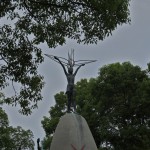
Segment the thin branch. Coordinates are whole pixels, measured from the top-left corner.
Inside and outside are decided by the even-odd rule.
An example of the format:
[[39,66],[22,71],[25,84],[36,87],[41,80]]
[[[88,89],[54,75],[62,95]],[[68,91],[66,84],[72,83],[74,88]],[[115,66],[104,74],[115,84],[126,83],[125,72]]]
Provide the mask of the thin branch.
[[35,18],[37,17],[35,16],[34,15],[29,9],[26,3],[26,0],[23,1],[25,2],[23,2],[27,10],[31,15],[34,19]]
[[13,83],[13,79],[12,81],[12,86],[15,93],[15,96],[17,96],[17,93]]
[[0,60],[2,60],[7,64],[9,64],[7,60],[1,55],[1,59]]

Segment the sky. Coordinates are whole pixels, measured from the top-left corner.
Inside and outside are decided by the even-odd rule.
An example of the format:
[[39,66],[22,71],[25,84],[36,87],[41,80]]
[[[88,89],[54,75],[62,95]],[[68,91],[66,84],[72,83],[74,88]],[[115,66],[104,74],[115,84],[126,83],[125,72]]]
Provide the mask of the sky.
[[[97,77],[99,68],[103,66],[111,63],[120,62],[130,61],[132,64],[140,66],[143,70],[147,68],[147,63],[150,62],[150,16],[149,18],[150,10],[150,0],[132,0],[130,4],[130,9],[131,25],[127,24],[120,26],[114,31],[112,35],[102,41],[100,41],[96,44],[90,45],[77,44],[75,40],[67,40],[66,44],[62,46],[59,46],[54,49],[49,49],[46,44],[41,44],[40,46],[44,53],[63,57],[67,59],[67,54],[69,50],[74,49],[75,51],[75,60],[87,59],[98,60],[96,62],[86,65],[80,69],[76,77],[76,82],[84,78]],[[67,83],[63,70],[59,64],[46,57],[44,63],[40,65],[39,70],[40,74],[44,76],[45,85],[42,91],[43,99],[42,101],[38,103],[38,109],[34,110],[30,116],[24,116],[18,113],[18,107],[13,107],[4,105],[3,107],[8,115],[9,120],[11,125],[15,127],[18,126],[22,126],[25,130],[30,129],[33,133],[35,142],[37,138],[42,139],[45,135],[41,123],[43,116],[48,116],[48,112],[51,106],[55,105],[54,95],[61,91],[65,91]]]

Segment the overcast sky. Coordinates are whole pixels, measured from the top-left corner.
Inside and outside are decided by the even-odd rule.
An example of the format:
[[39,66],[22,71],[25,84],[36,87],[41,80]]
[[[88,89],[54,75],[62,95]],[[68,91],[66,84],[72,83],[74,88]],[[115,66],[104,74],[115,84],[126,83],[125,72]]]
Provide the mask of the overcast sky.
[[[39,45],[46,53],[59,56],[66,58],[69,50],[74,49],[75,51],[75,60],[84,59],[95,59],[99,61],[86,65],[80,69],[76,77],[76,82],[83,78],[97,77],[98,70],[101,66],[116,62],[130,61],[132,64],[137,65],[144,69],[146,69],[148,61],[150,63],[150,15],[149,17],[150,11],[150,0],[132,0],[131,5],[131,25],[124,25],[116,29],[113,33],[113,35],[107,38],[103,41],[99,41],[97,45],[86,45],[78,44],[73,40],[68,40],[65,46],[60,46],[55,49],[49,49],[46,44]],[[41,126],[41,121],[43,116],[47,116],[51,106],[55,104],[54,99],[55,94],[61,91],[65,91],[67,83],[65,76],[62,69],[60,65],[48,58],[46,58],[44,64],[40,65],[39,70],[40,74],[44,76],[45,86],[42,91],[43,97],[43,101],[39,102],[38,109],[33,112],[31,116],[24,116],[18,113],[17,108],[8,106],[4,106],[4,110],[5,109],[10,121],[10,125],[17,126],[21,126],[25,129],[29,129],[32,130],[36,140],[38,138],[43,138],[45,134],[43,129]]]

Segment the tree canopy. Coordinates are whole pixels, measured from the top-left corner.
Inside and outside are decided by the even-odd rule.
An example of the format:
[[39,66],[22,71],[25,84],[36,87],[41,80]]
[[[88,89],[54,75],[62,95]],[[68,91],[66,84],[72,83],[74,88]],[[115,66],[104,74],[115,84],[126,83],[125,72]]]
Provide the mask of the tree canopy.
[[[42,53],[42,50],[37,46],[41,43],[45,43],[50,47],[48,48],[53,48],[59,45],[63,45],[66,41],[67,38],[74,39],[79,43],[83,42],[84,44],[93,43],[97,43],[97,41],[102,40],[107,36],[108,36],[120,25],[130,22],[129,13],[129,0],[94,0],[90,1],[86,0],[27,0],[2,0],[0,4],[1,9],[0,14],[1,21],[0,30],[0,88],[3,89],[8,85],[12,85],[15,94],[11,97],[5,99],[4,103],[12,104],[14,105],[19,104],[21,108],[21,112],[24,114],[28,114],[32,112],[30,111],[36,107],[37,107],[37,102],[42,99],[41,92],[43,85],[42,76],[38,74],[37,68],[39,64],[43,62],[44,60]],[[20,91],[15,91],[15,86],[14,82],[20,85]],[[7,17],[8,22],[1,22]]]
[[34,150],[34,147],[33,134],[30,130],[26,130],[22,129],[23,128],[19,126],[15,128],[11,126],[9,126],[9,122],[8,117],[4,110],[0,107],[0,149],[3,150],[13,150],[11,149],[20,150],[18,149],[25,150],[27,149]]
[[[89,79],[90,80],[84,79],[76,83],[76,94],[77,112],[84,117],[87,121],[93,135],[98,148],[101,150],[144,150],[149,150],[150,146],[150,97],[150,84],[149,69],[143,71],[139,66],[135,66],[128,62],[123,63],[117,63],[111,64],[104,66],[99,70],[98,77]],[[49,113],[49,117],[44,117],[42,121],[42,125],[45,131],[46,135],[43,141],[43,146],[45,149],[50,146],[51,141],[56,127],[58,123],[59,119],[66,111],[66,104],[67,100],[65,94],[61,92],[55,95],[55,100],[56,102],[55,106],[51,107]]]

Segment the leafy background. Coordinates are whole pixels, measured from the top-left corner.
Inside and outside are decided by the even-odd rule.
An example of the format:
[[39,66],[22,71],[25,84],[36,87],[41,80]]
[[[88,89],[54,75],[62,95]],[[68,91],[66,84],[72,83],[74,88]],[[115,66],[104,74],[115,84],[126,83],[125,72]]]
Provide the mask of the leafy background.
[[[88,78],[97,76],[98,68],[106,64],[116,62],[120,62],[129,61],[134,64],[141,66],[142,68],[146,68],[147,64],[149,61],[150,53],[149,46],[150,32],[149,28],[150,20],[149,16],[150,12],[149,5],[150,7],[150,0],[137,0],[135,1],[131,1],[131,7],[130,5],[131,15],[131,25],[124,25],[120,27],[115,31],[113,32],[113,36],[108,37],[103,41],[97,43],[97,45],[88,45],[78,44],[73,40],[67,40],[65,46],[59,46],[55,49],[49,49],[44,42],[40,47],[46,53],[64,57],[67,57],[67,53],[71,48],[75,49],[75,59],[97,59],[97,62],[85,67],[81,70],[79,72],[77,76],[76,81],[80,80],[82,78]],[[26,117],[19,114],[17,109],[14,107],[5,106],[5,109],[9,117],[10,123],[12,125],[17,126],[19,125],[26,129],[29,129],[33,131],[36,140],[39,136],[41,139],[44,135],[44,132],[41,126],[41,121],[43,117],[47,115],[49,110],[50,106],[54,105],[54,97],[53,97],[56,93],[60,91],[64,91],[66,87],[66,81],[63,72],[62,68],[47,58],[46,58],[44,63],[39,67],[39,72],[44,76],[45,86],[42,92],[44,97],[43,101],[39,102],[38,109],[33,112],[30,116]],[[6,89],[6,93],[10,94],[14,92],[13,89]],[[0,22],[0,24],[7,21],[4,17]]]

